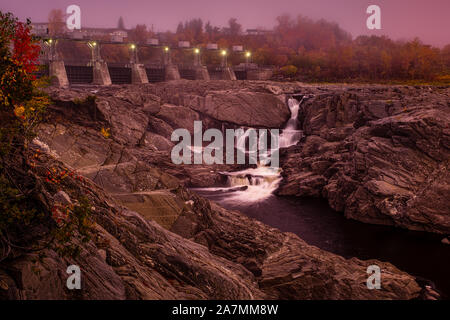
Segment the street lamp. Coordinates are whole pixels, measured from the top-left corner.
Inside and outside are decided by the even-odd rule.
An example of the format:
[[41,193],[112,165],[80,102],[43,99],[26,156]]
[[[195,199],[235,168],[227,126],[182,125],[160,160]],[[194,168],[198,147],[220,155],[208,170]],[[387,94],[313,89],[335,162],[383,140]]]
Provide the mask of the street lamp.
[[135,64],[139,63],[138,58],[138,53],[137,46],[133,43],[131,44],[130,45],[130,51],[131,49],[130,58],[130,63],[135,63]]
[[88,41],[87,44],[90,49],[91,49],[92,55],[92,60],[93,62],[101,60],[100,59],[100,46],[97,46],[97,42],[95,41]]
[[194,51],[194,65],[196,66],[200,65],[200,50],[199,48],[195,48]]
[[222,59],[222,67],[226,67],[227,65],[227,50],[223,50],[221,51]]
[[56,40],[53,44],[53,39],[49,38],[51,39],[44,40],[44,44],[48,47],[49,47],[48,56],[48,60],[51,61],[55,60],[56,58]]
[[169,51],[170,50],[168,46],[165,46],[163,49],[163,61],[164,65],[170,65],[171,63],[171,59]]
[[248,51],[245,53],[246,61],[247,66],[249,64],[250,56],[251,58],[251,53],[252,52]]

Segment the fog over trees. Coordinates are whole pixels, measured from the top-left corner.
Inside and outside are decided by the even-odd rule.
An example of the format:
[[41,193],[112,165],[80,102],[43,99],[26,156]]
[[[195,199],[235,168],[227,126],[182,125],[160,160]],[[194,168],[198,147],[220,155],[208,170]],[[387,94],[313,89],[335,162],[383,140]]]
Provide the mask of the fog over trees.
[[[441,49],[423,43],[418,39],[407,41],[395,41],[385,36],[359,36],[353,39],[351,34],[341,28],[338,24],[324,20],[314,20],[301,15],[295,17],[283,14],[276,19],[276,24],[273,30],[256,29],[251,32],[245,32],[236,18],[230,18],[226,27],[217,27],[211,22],[196,18],[179,23],[175,32],[168,31],[164,33],[155,34],[146,25],[140,24],[128,31],[129,37],[124,40],[139,43],[145,43],[147,38],[158,37],[163,44],[177,47],[178,41],[187,41],[201,49],[205,48],[207,43],[217,43],[220,48],[229,49],[234,45],[243,45],[245,50],[252,52],[251,61],[260,65],[270,65],[286,71],[286,76],[311,81],[352,81],[367,80],[371,81],[388,80],[450,80],[450,44]],[[202,49],[202,59],[205,64],[217,64],[221,61],[217,53]],[[116,59],[126,59],[127,50],[104,47],[104,55],[108,52]],[[174,62],[186,63],[192,60],[189,54],[172,51]],[[238,64],[246,61],[242,53],[230,53],[228,60],[229,64]],[[140,50],[143,60],[157,58],[161,55]],[[121,16],[118,23],[119,30],[125,28],[123,19]],[[58,14],[52,11],[51,16],[54,21]]]
[[242,44],[253,53],[253,61],[262,65],[274,65],[280,67],[292,65],[298,69],[298,73],[307,78],[313,80],[366,79],[372,80],[395,79],[422,79],[431,80],[437,77],[448,75],[450,67],[450,44],[441,49],[424,44],[418,39],[410,41],[394,41],[384,36],[361,36],[354,38],[337,24],[323,20],[315,20],[302,16],[294,18],[288,15],[284,15],[277,18],[277,23],[272,32],[260,32],[256,35],[243,34],[241,26],[236,19],[229,19],[229,27],[223,28],[214,27],[208,21],[203,29],[201,19],[194,19],[179,26],[176,33],[172,34],[172,42],[179,40],[186,40],[194,44],[202,44],[208,42],[218,43],[220,47],[229,47],[234,44]]

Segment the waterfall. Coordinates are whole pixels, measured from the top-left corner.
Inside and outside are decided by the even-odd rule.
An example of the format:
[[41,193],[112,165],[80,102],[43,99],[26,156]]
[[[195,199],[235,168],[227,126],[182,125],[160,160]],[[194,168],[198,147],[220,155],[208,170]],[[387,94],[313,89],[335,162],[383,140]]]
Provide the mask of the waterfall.
[[228,185],[231,189],[238,187],[246,187],[236,192],[231,193],[226,201],[243,202],[254,202],[264,200],[271,196],[273,192],[277,189],[281,180],[279,168],[275,168],[258,165],[258,167],[236,172],[230,172],[224,173],[227,177]]
[[280,148],[286,148],[296,144],[302,136],[302,131],[297,129],[297,120],[299,108],[304,98],[302,98],[300,102],[293,98],[288,99],[288,104],[291,114],[291,116],[287,123],[285,127],[280,134],[279,145]]
[[271,184],[277,181],[279,177],[279,168],[268,167],[260,165],[258,165],[257,168],[252,168],[241,171],[236,172],[232,172],[222,173],[228,177],[228,183],[230,187],[243,186],[259,186],[265,183]]
[[227,179],[227,187],[205,188],[193,188],[193,190],[197,190],[204,194],[214,194],[223,197],[221,201],[233,203],[255,203],[269,198],[278,187],[281,181],[280,170],[281,169],[259,165],[255,168],[252,168],[236,172],[221,172]]
[[[221,174],[227,177],[227,187],[217,188],[200,188],[196,190],[209,193],[220,194],[225,197],[220,201],[234,203],[256,203],[267,199],[273,197],[273,193],[278,187],[282,179],[280,174],[281,168],[268,167],[259,165],[257,167],[235,172],[221,172]],[[302,136],[302,131],[298,130],[297,121],[300,106],[304,98],[299,101],[293,98],[288,99],[288,104],[291,114],[290,118],[281,132],[279,139],[279,148],[285,148],[296,144]],[[248,130],[246,133],[237,140],[237,148],[248,154],[245,150],[245,143],[248,138]]]
[[[237,187],[244,187],[230,194],[226,201],[245,202],[257,202],[269,198],[278,187],[281,180],[280,172],[280,168],[267,167],[259,165],[256,168],[243,170],[243,171],[223,173],[227,178],[229,188],[236,190]],[[288,104],[291,114],[290,118],[280,134],[279,143],[279,148],[285,148],[296,144],[302,136],[302,131],[297,129],[297,121],[299,109],[304,97],[299,101],[293,98],[288,99]],[[243,141],[239,141],[245,143],[245,137],[242,137]]]

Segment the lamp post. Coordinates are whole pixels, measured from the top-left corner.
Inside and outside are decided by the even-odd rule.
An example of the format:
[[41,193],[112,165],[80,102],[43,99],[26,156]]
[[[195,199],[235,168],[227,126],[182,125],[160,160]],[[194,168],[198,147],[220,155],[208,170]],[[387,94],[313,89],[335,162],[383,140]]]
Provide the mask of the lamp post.
[[129,48],[130,50],[130,63],[139,63],[138,58],[138,53],[137,46],[134,44],[130,44]]
[[251,56],[251,52],[250,51],[246,51],[245,54],[246,62],[246,66],[248,67],[250,60]]
[[194,51],[194,66],[199,66],[201,64],[200,61],[200,50],[199,48],[195,48]]
[[95,41],[90,41],[87,43],[88,47],[90,47],[92,55],[92,62],[99,61],[100,59],[100,48],[99,44]]
[[166,45],[163,49],[163,61],[164,65],[167,65],[171,63],[170,54],[170,48],[167,46]]
[[49,49],[48,54],[48,59],[49,61],[53,61],[58,60],[58,57],[56,49],[57,40],[54,40],[50,38],[44,42],[46,46],[48,46]]
[[222,67],[226,67],[227,65],[227,50],[221,50],[222,61],[221,63]]

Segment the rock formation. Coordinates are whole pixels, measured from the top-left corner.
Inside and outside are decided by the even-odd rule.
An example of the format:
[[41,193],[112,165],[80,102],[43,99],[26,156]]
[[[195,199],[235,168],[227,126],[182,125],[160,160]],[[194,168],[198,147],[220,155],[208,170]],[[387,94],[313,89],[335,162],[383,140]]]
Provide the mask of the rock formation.
[[[285,234],[235,212],[226,211],[191,193],[181,185],[165,190],[163,196],[154,198],[163,203],[166,196],[171,196],[182,211],[171,228],[174,232],[164,229],[150,217],[141,215],[122,206],[99,187],[89,180],[67,177],[59,188],[65,188],[52,196],[53,185],[47,181],[44,168],[51,167],[58,171],[71,170],[47,154],[40,155],[35,175],[36,183],[40,185],[43,203],[52,203],[62,198],[75,203],[80,194],[84,194],[92,205],[93,235],[92,240],[85,244],[80,242],[81,252],[79,256],[62,258],[53,250],[45,249],[43,259],[34,253],[17,253],[0,265],[0,299],[266,299],[270,298],[289,299],[409,299],[416,298],[421,290],[412,276],[402,272],[390,264],[377,261],[348,260],[308,245],[294,234]],[[382,268],[383,290],[369,290],[366,286],[366,267],[371,264],[377,264]],[[66,268],[70,265],[77,265],[81,268],[82,290],[68,290],[65,286],[67,277]]]
[[315,96],[302,104],[300,121],[305,137],[299,145],[287,151],[282,165],[285,180],[277,194],[284,195],[326,197],[332,208],[344,212],[347,217],[369,223],[395,225],[414,230],[420,230],[450,234],[450,211],[448,205],[450,190],[449,162],[450,158],[450,101],[448,88],[408,87],[376,87],[347,87],[330,89],[325,92],[317,92]]
[[[57,167],[73,169],[89,179],[82,181],[70,179],[66,188],[56,198],[74,201],[76,192],[86,194],[94,209],[95,240],[83,245],[80,257],[73,260],[61,257],[49,249],[44,260],[32,263],[35,254],[23,254],[0,264],[0,297],[14,299],[60,298],[77,299],[399,299],[419,298],[421,289],[413,277],[384,262],[344,258],[309,245],[294,234],[284,233],[236,212],[226,210],[186,189],[185,186],[210,186],[220,183],[222,170],[238,170],[241,166],[176,166],[170,160],[171,132],[178,127],[192,129],[193,121],[201,119],[206,127],[257,127],[280,128],[290,116],[285,100],[288,94],[315,94],[301,105],[299,123],[306,137],[299,144],[282,152],[283,182],[278,193],[286,195],[326,197],[333,208],[344,212],[348,217],[370,223],[394,224],[407,228],[449,233],[448,190],[449,108],[448,89],[400,87],[381,87],[307,86],[296,83],[210,81],[175,81],[167,83],[96,88],[48,89],[53,102],[34,144],[46,153],[39,160]],[[65,289],[66,269],[69,264],[79,264],[84,275],[83,290],[76,293]],[[383,285],[381,290],[369,290],[366,285],[367,267],[374,263],[382,268]],[[45,196],[51,202],[54,196],[49,190]],[[42,271],[35,275],[33,265]]]

